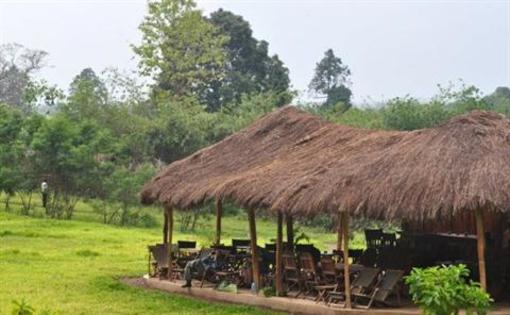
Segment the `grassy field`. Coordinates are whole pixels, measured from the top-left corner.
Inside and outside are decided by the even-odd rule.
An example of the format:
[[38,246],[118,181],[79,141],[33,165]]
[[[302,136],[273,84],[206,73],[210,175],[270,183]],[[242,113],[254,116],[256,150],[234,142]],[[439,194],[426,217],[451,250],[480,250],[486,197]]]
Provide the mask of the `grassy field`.
[[[65,314],[267,314],[268,311],[248,307],[218,304],[172,295],[130,287],[120,282],[119,278],[125,276],[140,276],[146,272],[146,245],[161,241],[161,227],[153,228],[133,228],[112,226],[94,222],[94,215],[82,204],[77,215],[77,219],[69,221],[21,216],[10,212],[0,211],[0,314],[9,314],[12,308],[12,301],[24,299],[38,311],[47,310],[54,313]],[[209,244],[214,234],[214,218],[201,221],[196,233],[176,233],[173,239],[184,239],[195,240],[204,245]],[[245,216],[223,218],[224,239],[248,237],[248,225]],[[312,242],[324,249],[333,245],[335,241],[335,235],[312,229],[302,229],[310,237]],[[260,219],[257,223],[260,245],[275,236],[275,223],[269,219]]]

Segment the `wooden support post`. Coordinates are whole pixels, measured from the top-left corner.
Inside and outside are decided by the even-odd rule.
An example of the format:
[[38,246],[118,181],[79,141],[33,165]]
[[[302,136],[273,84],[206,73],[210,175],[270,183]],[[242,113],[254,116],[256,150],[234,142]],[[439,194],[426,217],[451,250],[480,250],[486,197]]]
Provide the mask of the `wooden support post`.
[[342,214],[339,212],[337,220],[337,244],[336,248],[339,253],[342,251]]
[[221,241],[221,229],[222,209],[222,201],[221,199],[217,199],[216,202],[216,234],[215,243],[216,245],[220,245]]
[[286,223],[287,243],[287,248],[292,251],[293,251],[294,247],[293,245],[294,243],[294,236],[293,223],[293,219],[291,215],[287,215],[286,218]]
[[168,242],[167,246],[168,250],[168,264],[167,279],[172,280],[172,246],[173,226],[173,209],[169,207],[169,208],[166,209],[168,220]]
[[164,211],[164,219],[163,236],[163,244],[167,244],[168,242],[168,216],[166,208]]
[[348,309],[352,307],[351,302],[350,274],[349,269],[349,246],[349,217],[348,213],[344,211],[341,217],[343,237],[343,242],[344,248],[343,246],[344,266],[344,275],[345,297],[345,305]]
[[283,247],[282,249],[283,227],[283,216],[281,212],[278,212],[277,219],[277,226],[276,249],[276,254],[275,261],[276,259],[275,267],[276,269],[275,274],[275,278],[276,296],[283,296],[283,276],[282,271],[283,273],[282,255]]
[[486,269],[485,262],[485,248],[486,244],[485,239],[485,234],[482,209],[477,209],[475,213],[476,219],[477,241],[478,267],[479,265],[479,279],[481,287],[483,290],[487,291]]
[[260,288],[260,281],[259,264],[258,260],[257,241],[256,227],[255,216],[255,209],[248,209],[249,224],[249,228],[251,244],[252,258],[252,277],[258,291]]

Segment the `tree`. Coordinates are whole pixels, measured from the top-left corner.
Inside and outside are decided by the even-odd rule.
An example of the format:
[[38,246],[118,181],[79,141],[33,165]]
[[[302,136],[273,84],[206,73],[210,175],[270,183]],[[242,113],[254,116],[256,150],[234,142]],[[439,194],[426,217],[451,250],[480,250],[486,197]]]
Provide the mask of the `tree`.
[[290,81],[287,69],[277,55],[269,56],[267,42],[258,40],[253,37],[250,25],[242,16],[220,9],[211,14],[209,19],[228,39],[225,48],[227,52],[226,73],[224,77],[211,83],[200,97],[207,105],[209,110],[216,111],[224,104],[233,102],[240,103],[242,95],[272,91],[279,93],[287,93],[282,98],[278,106],[286,105],[292,97],[288,92]]
[[224,46],[228,38],[219,33],[216,27],[204,19],[200,11],[196,10],[194,0],[162,0],[160,1],[150,1],[148,5],[148,14],[139,27],[142,32],[142,44],[133,47],[135,52],[140,58],[140,67],[143,74],[151,76],[155,81],[160,90],[167,91],[178,97],[195,94],[206,86],[212,81],[220,79],[224,74],[225,53]]
[[104,83],[90,67],[83,70],[75,77],[70,85],[69,94],[67,101],[63,106],[63,110],[68,116],[77,121],[80,121],[84,119],[89,119],[93,117],[97,118],[100,113],[107,104],[108,98],[108,92]]
[[34,99],[30,94],[28,100],[25,97],[25,91],[33,82],[32,75],[39,70],[44,67],[47,53],[41,50],[32,50],[15,43],[0,45],[0,101],[17,108],[26,113],[33,110],[30,101]]
[[352,93],[348,86],[351,73],[348,66],[344,65],[339,57],[336,57],[332,49],[328,49],[325,53],[323,58],[316,65],[314,76],[309,85],[309,89],[313,92],[327,98],[324,105],[334,105],[341,101],[347,110],[351,105],[350,100]]

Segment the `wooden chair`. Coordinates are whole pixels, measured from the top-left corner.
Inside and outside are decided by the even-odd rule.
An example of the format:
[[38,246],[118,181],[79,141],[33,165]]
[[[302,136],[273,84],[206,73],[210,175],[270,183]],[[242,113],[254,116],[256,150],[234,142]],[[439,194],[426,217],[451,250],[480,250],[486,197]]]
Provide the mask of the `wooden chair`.
[[[168,249],[167,244],[157,244],[148,246],[149,254],[149,275],[154,276],[158,276],[161,278],[166,278],[167,274],[168,266]],[[174,273],[179,272],[180,268],[176,263],[176,259],[177,245],[172,243],[172,265],[171,276],[170,280],[173,279]]]
[[[396,306],[400,306],[400,288],[399,284],[404,274],[403,270],[386,270],[381,277],[371,292],[363,293],[353,293],[354,301],[357,307],[367,309],[371,307],[375,303],[379,303],[387,305]],[[397,298],[397,305],[392,305],[388,302],[388,298],[393,294],[395,294]],[[369,302],[366,304],[359,304],[358,301],[360,300],[366,300]]]
[[382,240],[381,240],[383,248],[384,247],[396,247],[397,242],[395,233],[383,233],[382,236]]
[[303,292],[305,299],[310,293],[318,291],[315,287],[321,284],[314,260],[312,254],[308,252],[302,252],[299,257],[301,274],[304,283],[304,287],[306,291]]
[[167,248],[166,244],[157,244],[153,245],[148,245],[148,270],[149,276],[154,277],[161,275],[162,268],[168,268],[168,258],[166,252],[166,248]]
[[338,278],[338,273],[336,269],[336,265],[332,257],[328,256],[323,256],[320,261],[321,269],[321,278],[324,284],[334,284],[337,282]]
[[365,229],[364,234],[365,232],[365,236],[367,247],[368,248],[377,248],[381,245],[382,241],[383,233],[382,229]]
[[[374,284],[376,283],[378,276],[381,270],[377,268],[363,268],[358,274],[358,275],[353,281],[351,285],[351,295],[353,296],[359,294],[365,294],[368,292],[372,292]],[[335,290],[329,293],[328,300],[328,305],[333,304],[344,306],[343,302],[345,301],[345,292]]]
[[287,291],[290,292],[295,287],[298,291],[295,297],[299,296],[302,292],[302,280],[300,271],[296,263],[294,255],[291,253],[283,253],[282,256],[283,268],[283,272],[284,282],[287,287]]

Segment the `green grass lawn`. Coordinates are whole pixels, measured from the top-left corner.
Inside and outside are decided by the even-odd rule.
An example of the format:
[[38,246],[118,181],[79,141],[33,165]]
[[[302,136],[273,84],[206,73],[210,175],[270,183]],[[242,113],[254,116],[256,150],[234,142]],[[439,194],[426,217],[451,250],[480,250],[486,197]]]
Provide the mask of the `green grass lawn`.
[[[0,211],[0,314],[9,314],[13,308],[12,301],[24,299],[40,313],[44,310],[61,314],[266,314],[270,311],[248,307],[220,304],[131,287],[120,282],[119,278],[125,276],[140,276],[147,272],[147,244],[160,242],[162,237],[161,227],[149,228],[120,227],[93,222],[95,217],[84,204],[80,206],[75,220],[59,220],[21,216],[11,212]],[[210,244],[214,234],[214,217],[200,221],[196,232],[181,233],[177,230],[174,235],[174,240],[183,239],[196,240],[202,245]],[[225,217],[223,223],[223,236],[225,240],[248,237],[248,224],[245,216]],[[312,241],[323,249],[335,244],[335,235],[315,229],[302,228]],[[256,222],[260,245],[275,237],[276,226],[272,219],[260,219]],[[160,212],[156,209],[152,209],[158,218]]]

